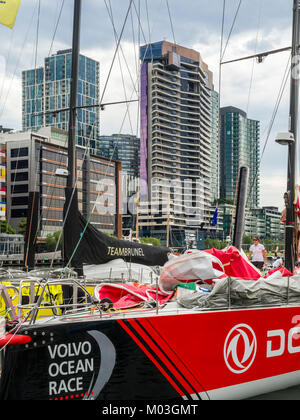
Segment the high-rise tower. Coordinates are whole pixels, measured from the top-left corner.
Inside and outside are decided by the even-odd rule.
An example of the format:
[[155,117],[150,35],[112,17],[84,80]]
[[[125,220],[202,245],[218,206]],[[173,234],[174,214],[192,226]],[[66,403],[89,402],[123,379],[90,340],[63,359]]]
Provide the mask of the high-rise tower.
[[221,137],[220,152],[221,156],[220,163],[220,197],[229,200],[234,201],[240,166],[245,165],[249,167],[249,178],[247,207],[251,208],[255,208],[259,207],[260,195],[260,190],[259,186],[260,182],[259,162],[260,144],[260,122],[255,120],[248,119],[246,113],[240,109],[230,106],[226,107],[220,109],[221,121]]
[[[44,59],[44,67],[28,70],[22,72],[23,104],[23,130],[37,130],[44,126],[53,126],[60,129],[68,130],[69,114],[68,110],[64,112],[55,113],[55,111],[68,108],[70,101],[70,87],[72,50],[64,50]],[[99,70],[100,64],[96,61],[80,54],[79,67],[78,98],[77,103],[80,106],[99,104]],[[77,113],[78,125],[76,135],[76,141],[78,145],[83,146],[90,144],[90,147],[93,152],[98,152],[99,122],[99,113],[98,108],[88,108],[86,109],[78,109]]]
[[[140,154],[141,196],[147,195],[149,201],[157,201],[158,213],[146,221],[144,216],[141,225],[150,226],[151,233],[165,233],[167,223],[171,224],[172,230],[183,230],[188,227],[197,228],[210,215],[205,215],[204,209],[209,209],[212,199],[211,188],[212,172],[218,169],[212,165],[212,99],[213,81],[212,73],[202,59],[199,52],[185,47],[164,41],[140,47],[141,71],[141,149]],[[174,185],[169,194],[164,193],[166,184]]]

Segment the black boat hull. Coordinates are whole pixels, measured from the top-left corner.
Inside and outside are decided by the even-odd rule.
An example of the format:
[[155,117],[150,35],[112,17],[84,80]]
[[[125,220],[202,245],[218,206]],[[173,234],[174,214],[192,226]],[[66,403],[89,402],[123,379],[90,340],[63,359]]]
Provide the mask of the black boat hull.
[[57,400],[74,399],[122,400],[151,400],[155,399],[170,400],[182,399],[168,381],[147,356],[115,319],[107,321],[80,323],[42,327],[35,327],[23,329],[17,333],[29,335],[32,339],[29,344],[13,347],[9,347],[6,351],[4,367],[1,379],[0,400]]

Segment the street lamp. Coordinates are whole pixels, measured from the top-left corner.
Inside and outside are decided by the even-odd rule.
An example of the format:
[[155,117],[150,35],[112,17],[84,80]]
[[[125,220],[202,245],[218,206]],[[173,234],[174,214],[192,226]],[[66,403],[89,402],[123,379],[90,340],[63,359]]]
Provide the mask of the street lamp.
[[289,153],[288,162],[288,172],[287,176],[288,180],[287,185],[287,191],[284,195],[286,210],[285,233],[285,267],[293,273],[296,258],[295,245],[295,228],[294,205],[295,174],[295,148],[296,144],[295,139],[295,135],[291,132],[284,132],[282,133],[278,133],[275,140],[280,145],[288,146]]
[[278,133],[276,137],[275,142],[276,142],[281,145],[287,146],[292,144],[296,142],[295,141],[294,134],[290,132],[285,132],[281,133]]

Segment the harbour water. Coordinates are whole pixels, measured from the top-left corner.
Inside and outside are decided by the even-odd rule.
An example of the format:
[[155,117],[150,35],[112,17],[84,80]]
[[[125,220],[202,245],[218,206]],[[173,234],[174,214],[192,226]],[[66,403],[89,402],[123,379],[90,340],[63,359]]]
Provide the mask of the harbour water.
[[248,400],[296,400],[294,401],[300,400],[300,385],[294,387],[292,387],[285,390],[278,391],[266,394],[261,395],[250,399]]

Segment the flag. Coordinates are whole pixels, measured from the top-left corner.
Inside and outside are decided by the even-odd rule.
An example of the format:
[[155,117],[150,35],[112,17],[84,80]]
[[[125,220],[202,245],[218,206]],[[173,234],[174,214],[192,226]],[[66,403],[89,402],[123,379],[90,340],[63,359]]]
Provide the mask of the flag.
[[211,223],[212,226],[216,226],[218,222],[218,206],[217,206],[214,212],[213,217]]
[[21,1],[22,0],[0,0],[0,24],[7,26],[12,29],[14,25],[19,8]]

